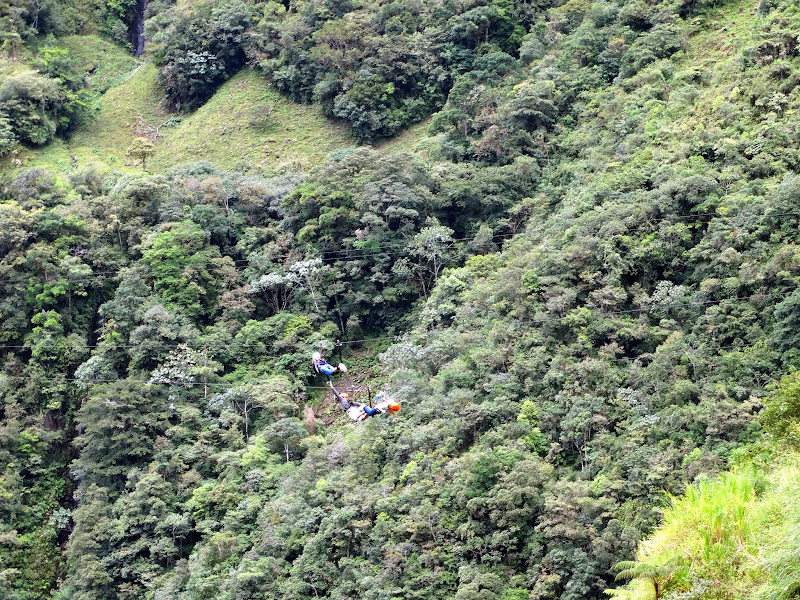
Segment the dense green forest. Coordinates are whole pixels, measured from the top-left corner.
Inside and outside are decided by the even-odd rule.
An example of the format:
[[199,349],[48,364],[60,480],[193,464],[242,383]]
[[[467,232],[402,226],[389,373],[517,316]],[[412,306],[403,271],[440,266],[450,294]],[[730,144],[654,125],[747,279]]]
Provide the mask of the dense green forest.
[[[800,127],[800,12],[790,0],[708,2],[671,0],[285,0],[154,0],[145,6],[134,0],[0,0],[0,594],[9,600],[398,599],[515,600],[796,598],[800,590],[797,489],[800,442]],[[314,349],[350,367],[336,384],[363,400],[383,388],[402,405],[400,412],[352,424],[309,364]],[[146,54],[134,59],[131,44],[143,24]]]

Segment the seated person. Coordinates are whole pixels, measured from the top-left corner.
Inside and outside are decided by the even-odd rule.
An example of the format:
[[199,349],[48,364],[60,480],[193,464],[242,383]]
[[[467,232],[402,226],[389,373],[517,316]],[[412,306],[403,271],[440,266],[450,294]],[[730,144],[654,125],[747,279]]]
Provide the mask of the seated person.
[[388,412],[392,415],[400,411],[400,404],[387,398],[381,399],[383,395],[379,395],[375,400],[381,400],[373,407],[351,400],[349,393],[339,393],[330,381],[330,386],[341,407],[348,415],[351,419],[357,422],[365,421],[369,417]]
[[330,381],[331,377],[335,374],[348,372],[346,366],[342,363],[334,367],[328,363],[322,355],[318,352],[314,352],[312,355],[312,366],[315,372],[326,375]]

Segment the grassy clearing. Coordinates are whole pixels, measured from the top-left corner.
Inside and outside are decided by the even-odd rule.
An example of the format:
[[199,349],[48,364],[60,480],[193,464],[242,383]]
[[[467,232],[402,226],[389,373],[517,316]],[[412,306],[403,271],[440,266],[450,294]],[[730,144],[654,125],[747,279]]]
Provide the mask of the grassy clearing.
[[[250,70],[244,70],[229,81],[202,107],[190,115],[168,114],[163,107],[163,93],[157,82],[158,74],[155,66],[146,62],[134,70],[115,75],[120,84],[109,89],[94,105],[94,118],[74,134],[68,142],[56,141],[44,148],[23,151],[24,166],[45,167],[64,174],[92,163],[104,168],[133,171],[139,166],[125,154],[137,132],[162,125],[174,117],[176,124],[161,127],[155,153],[147,162],[148,171],[165,171],[177,164],[206,159],[221,168],[251,168],[268,174],[307,169],[323,162],[331,151],[355,145],[347,129],[325,118],[318,107],[296,104],[279,95],[264,78]],[[252,108],[257,104],[276,105],[263,127],[252,126]]]
[[[221,168],[251,169],[270,175],[290,171],[307,170],[323,162],[330,152],[356,145],[348,128],[325,117],[319,106],[297,104],[278,93],[266,79],[251,69],[245,69],[230,80],[201,108],[189,115],[170,114],[163,109],[163,92],[157,83],[158,71],[150,62],[142,63],[130,57],[124,49],[94,36],[72,36],[58,40],[89,76],[92,89],[99,93],[93,106],[92,119],[66,141],[56,140],[44,148],[20,149],[13,166],[6,160],[6,166],[41,167],[64,174],[93,163],[100,168],[127,171],[138,170],[138,164],[127,156],[127,150],[137,134],[150,133],[174,117],[174,123],[161,128],[154,155],[148,160],[148,171],[164,172],[176,164],[206,159]],[[417,152],[424,155],[428,124],[425,120],[395,138],[381,142],[376,147],[387,152]],[[22,61],[0,63],[0,73],[7,74],[26,68]],[[259,122],[253,112],[258,108],[274,107],[270,115]]]
[[[678,559],[683,566],[670,583],[668,590],[686,599],[789,600],[800,590],[800,471],[797,453],[787,455],[766,475],[757,474],[754,469],[746,468],[723,474],[720,478],[691,486],[682,498],[673,498],[671,506],[665,510],[665,522],[654,535],[642,544],[639,557],[641,562],[654,565],[666,564],[671,559]],[[615,596],[635,600],[651,600],[654,586],[646,581],[637,581]]]
[[749,3],[737,1],[710,8],[691,22],[691,26],[700,28],[690,39],[687,51],[688,60],[694,65],[709,68],[717,68],[727,62],[737,60],[741,50],[752,34],[754,22],[758,20],[757,13],[757,3]]
[[[352,146],[355,142],[346,128],[331,121],[323,116],[319,106],[297,104],[280,95],[266,79],[249,69],[245,69],[230,80],[203,106],[194,113],[184,117],[177,126],[163,130],[163,138],[157,142],[156,152],[150,162],[154,170],[165,170],[175,164],[198,160],[207,160],[222,168],[235,166],[253,168],[268,174],[307,169],[322,162],[331,151]],[[262,126],[253,126],[253,108],[259,105],[275,108]]]
[[5,57],[0,59],[0,81],[8,77],[27,71],[31,70],[32,67],[25,60],[19,60],[13,61]]
[[71,36],[58,41],[78,62],[81,68],[88,73],[91,89],[97,93],[97,98],[92,107],[90,120],[66,141],[57,139],[42,148],[23,151],[22,160],[26,166],[43,167],[58,173],[66,174],[77,168],[82,168],[89,164],[96,164],[104,168],[125,169],[125,152],[133,136],[132,127],[136,115],[149,115],[159,105],[161,96],[155,85],[156,69],[143,64],[137,71],[138,62],[127,54],[126,50],[95,36]]
[[131,56],[126,49],[96,36],[84,35],[59,38],[59,46],[68,50],[69,56],[76,60],[79,69],[87,73],[90,83],[90,89],[95,93],[100,95],[110,88],[123,83],[129,74],[141,63]]
[[379,142],[374,147],[382,152],[391,153],[407,152],[419,154],[425,158],[429,158],[430,150],[428,142],[434,139],[428,136],[428,129],[431,122],[431,118],[427,118],[421,122],[413,125],[393,138]]
[[160,108],[163,95],[157,85],[157,69],[149,64],[145,64],[124,76],[127,80],[109,90],[99,98],[93,108],[93,118],[81,128],[66,142],[56,140],[44,148],[24,151],[22,159],[26,166],[42,167],[63,173],[92,164],[117,170],[132,170],[136,167],[125,155],[134,137],[134,128],[142,124],[157,125],[165,119],[165,112]]
[[[119,147],[124,143],[122,131],[126,129],[129,116],[122,107],[121,99],[138,99],[142,95],[139,91],[145,79],[128,79],[140,63],[130,56],[125,49],[93,35],[66,36],[58,40],[58,45],[68,50],[69,56],[76,60],[78,70],[86,73],[89,80],[90,89],[95,97],[91,110],[92,118],[67,141],[57,138],[43,148],[20,148],[16,154],[0,161],[0,169],[43,167],[58,173],[65,174],[92,162],[106,167],[119,168],[129,141],[120,152]],[[33,56],[27,54],[24,60],[11,61],[7,59],[0,61],[0,79],[31,68]],[[129,127],[124,136],[126,141],[130,134]],[[104,92],[115,86],[119,86],[107,94]],[[147,110],[142,101],[140,111]]]

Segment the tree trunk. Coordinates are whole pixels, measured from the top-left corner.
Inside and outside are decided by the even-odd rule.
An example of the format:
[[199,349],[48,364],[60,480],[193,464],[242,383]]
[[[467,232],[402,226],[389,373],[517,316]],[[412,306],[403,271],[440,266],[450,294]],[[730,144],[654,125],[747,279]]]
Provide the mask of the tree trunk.
[[244,417],[245,439],[247,443],[249,440],[249,410],[247,406],[247,401],[245,398],[244,404],[244,408],[243,413]]

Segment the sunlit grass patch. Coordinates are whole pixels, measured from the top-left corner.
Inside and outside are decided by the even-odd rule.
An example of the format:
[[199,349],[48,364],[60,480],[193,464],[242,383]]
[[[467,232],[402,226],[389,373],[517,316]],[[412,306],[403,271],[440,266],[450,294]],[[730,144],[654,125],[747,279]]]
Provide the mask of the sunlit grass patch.
[[[676,561],[682,566],[667,583],[665,590],[669,597],[683,600],[744,599],[788,600],[795,597],[800,588],[800,469],[797,465],[800,456],[791,453],[771,473],[764,475],[751,468],[741,468],[712,480],[701,481],[689,487],[683,496],[671,499],[671,504],[664,512],[664,523],[640,548],[638,563],[657,565]],[[613,595],[634,600],[650,600],[653,596],[653,586],[649,581],[639,580]]]
[[[245,69],[224,84],[208,102],[192,114],[180,116],[181,120],[176,126],[163,130],[163,137],[157,141],[156,152],[151,161],[153,170],[164,170],[177,163],[206,159],[221,168],[228,168],[234,165],[255,168],[266,173],[305,170],[322,162],[331,151],[353,145],[354,141],[345,127],[324,117],[319,106],[298,104],[279,94],[264,77],[249,69]],[[257,115],[258,106],[265,110]]]
[[88,35],[76,35],[58,39],[58,45],[68,50],[70,57],[75,60],[79,69],[87,74],[92,92],[101,93],[110,88],[125,82],[127,78],[141,63],[131,56],[127,49],[96,36]]
[[54,142],[43,148],[25,152],[25,165],[50,168],[61,172],[75,168],[82,168],[90,162],[119,170],[133,170],[136,165],[125,155],[135,136],[134,129],[141,125],[156,125],[166,118],[166,113],[160,108],[163,95],[157,84],[157,70],[152,64],[145,64],[121,84],[108,90],[92,107],[90,120],[75,132],[67,142]]

